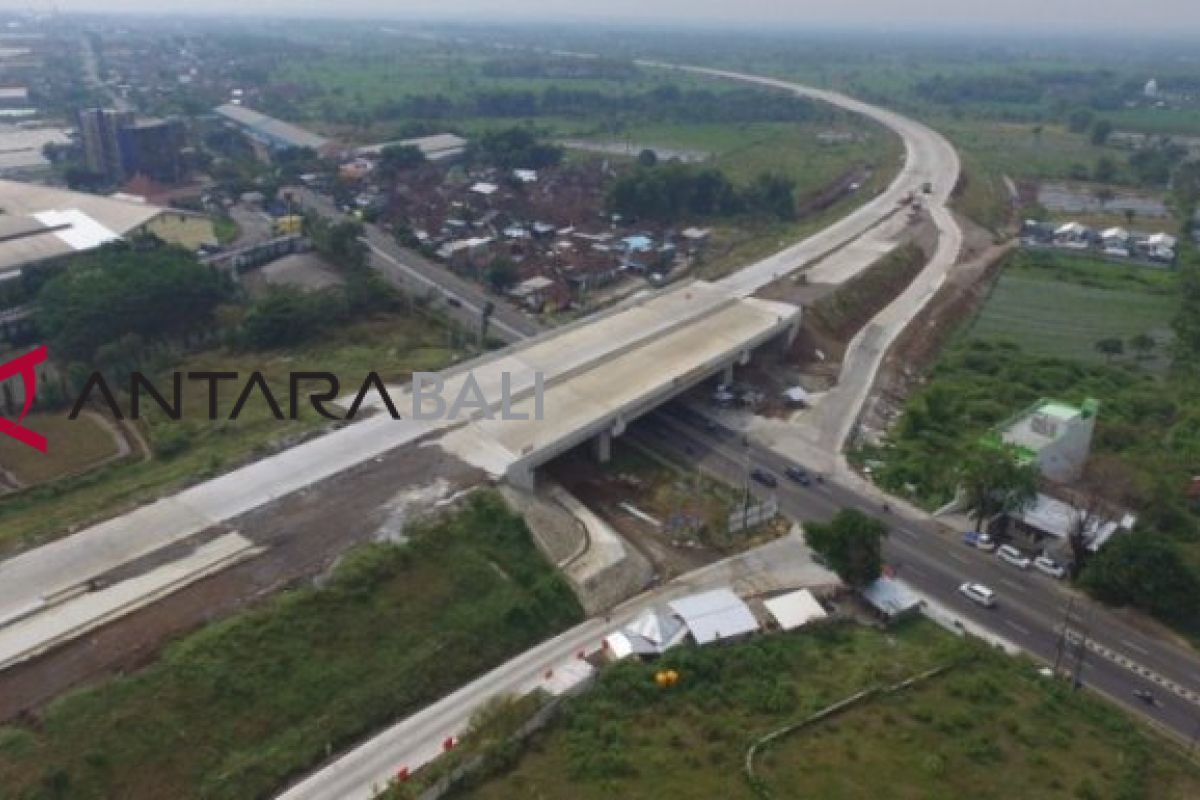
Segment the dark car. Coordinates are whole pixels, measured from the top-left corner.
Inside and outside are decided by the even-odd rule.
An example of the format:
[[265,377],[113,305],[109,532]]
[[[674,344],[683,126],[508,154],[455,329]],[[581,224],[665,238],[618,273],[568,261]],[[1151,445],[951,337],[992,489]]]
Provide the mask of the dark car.
[[786,468],[785,471],[786,476],[793,481],[803,486],[809,486],[811,483],[811,479],[808,473],[801,467],[793,465]]
[[764,486],[774,489],[777,485],[777,480],[775,476],[761,468],[754,468],[750,474],[752,479]]
[[446,305],[457,308],[462,306],[462,302],[457,297],[450,295],[446,295],[445,298]]

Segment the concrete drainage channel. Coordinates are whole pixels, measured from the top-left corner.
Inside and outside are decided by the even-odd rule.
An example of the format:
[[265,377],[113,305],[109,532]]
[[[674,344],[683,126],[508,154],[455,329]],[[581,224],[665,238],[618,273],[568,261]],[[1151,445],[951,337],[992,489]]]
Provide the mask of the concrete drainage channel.
[[1077,646],[1082,641],[1086,649],[1140,676],[1146,680],[1163,688],[1194,705],[1200,706],[1200,695],[1182,686],[1116,651],[1090,640],[1074,630],[1067,630],[1065,636],[1067,642],[1073,646]]

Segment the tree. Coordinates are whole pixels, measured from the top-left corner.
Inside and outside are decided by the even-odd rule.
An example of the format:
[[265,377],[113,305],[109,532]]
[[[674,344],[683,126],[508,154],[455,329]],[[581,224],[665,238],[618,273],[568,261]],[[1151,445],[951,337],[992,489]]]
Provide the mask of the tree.
[[241,334],[246,346],[263,349],[288,346],[312,337],[328,324],[344,314],[344,307],[331,306],[330,300],[334,298],[341,299],[336,292],[306,293],[293,286],[271,286],[261,299],[248,312],[243,323]]
[[856,509],[843,509],[828,523],[808,523],[805,527],[805,536],[808,544],[848,585],[859,588],[869,585],[880,576],[882,568],[882,541],[888,532],[884,524]]
[[642,149],[637,158],[638,165],[644,167],[654,167],[658,162],[658,158],[656,152],[652,149]]
[[426,162],[425,154],[417,147],[413,145],[390,145],[381,149],[378,168],[381,175],[387,178],[393,178],[401,171],[412,169]]
[[1165,620],[1194,624],[1200,611],[1200,578],[1172,544],[1161,536],[1143,532],[1117,536],[1106,544],[1089,563],[1082,575],[1082,584],[1086,590],[1102,602],[1121,606],[1128,605],[1148,612]]
[[1134,476],[1128,466],[1119,457],[1109,454],[1094,455],[1089,461],[1083,475],[1065,497],[1071,507],[1070,522],[1067,539],[1072,555],[1070,574],[1073,579],[1078,577],[1091,557],[1096,531],[1115,520],[1119,512],[1119,504],[1124,502],[1134,482]]
[[1091,128],[1090,139],[1093,145],[1101,146],[1105,144],[1112,132],[1113,128],[1112,123],[1104,119],[1099,119],[1094,122]]
[[1110,363],[1116,357],[1124,354],[1124,343],[1120,338],[1114,337],[1108,337],[1095,342],[1095,349],[1105,356],[1106,362]]
[[1074,133],[1084,133],[1091,126],[1093,119],[1093,114],[1089,109],[1081,108],[1071,112],[1068,118],[1068,130]]
[[1133,224],[1136,217],[1136,210],[1133,208],[1126,208],[1124,211],[1124,215],[1128,226],[1132,227]]
[[494,259],[485,270],[484,277],[489,286],[496,292],[501,294],[505,293],[515,285],[519,278],[519,272],[517,266],[511,259],[501,256]]
[[1117,169],[1115,162],[1110,157],[1104,156],[1097,160],[1093,174],[1094,179],[1099,182],[1106,183],[1110,182],[1115,178]]
[[69,270],[59,273],[42,287],[36,299],[36,322],[56,351],[72,359],[90,362],[98,348],[134,333],[147,343],[186,338],[191,334],[212,328],[216,308],[230,293],[229,279],[198,261],[192,253],[174,247],[135,251],[126,245],[113,245],[76,259]]
[[1020,464],[1016,450],[1008,445],[993,446],[977,445],[967,456],[960,473],[960,489],[976,530],[981,530],[984,522],[998,515],[1018,512],[1031,504],[1036,497],[1039,473],[1036,464]]
[[1156,339],[1152,336],[1146,333],[1142,333],[1131,338],[1129,344],[1130,348],[1135,351],[1139,360],[1148,358],[1157,345]]
[[1093,196],[1097,201],[1102,209],[1110,202],[1114,199],[1115,195],[1112,189],[1107,186],[1100,186],[1093,191]]

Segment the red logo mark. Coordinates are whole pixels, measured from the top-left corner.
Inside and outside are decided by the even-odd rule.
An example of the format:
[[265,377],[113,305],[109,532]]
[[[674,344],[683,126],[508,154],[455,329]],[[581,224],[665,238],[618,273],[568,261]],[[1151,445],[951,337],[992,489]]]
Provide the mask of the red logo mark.
[[26,417],[32,405],[36,392],[36,377],[35,366],[45,361],[47,357],[47,347],[43,345],[31,352],[10,361],[0,366],[0,384],[13,376],[20,376],[24,390],[24,405],[16,420],[12,421],[0,417],[0,433],[8,436],[41,452],[46,452],[47,446],[46,438],[18,424]]

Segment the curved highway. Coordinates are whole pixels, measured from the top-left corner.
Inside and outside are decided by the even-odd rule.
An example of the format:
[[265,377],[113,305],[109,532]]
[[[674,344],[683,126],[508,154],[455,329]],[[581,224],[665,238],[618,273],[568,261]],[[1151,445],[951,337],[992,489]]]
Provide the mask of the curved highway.
[[[959,160],[952,146],[937,132],[920,123],[844,95],[769,78],[705,68],[642,61],[642,66],[685,71],[717,78],[743,81],[801,94],[870,117],[896,132],[904,142],[906,157],[899,174],[884,191],[828,227],[802,241],[742,269],[718,283],[744,297],[860,237],[894,212],[903,197],[930,182],[934,191],[926,197],[939,232],[938,251],[910,288],[892,303],[850,344],[838,393],[828,395],[823,406],[830,410],[808,440],[804,455],[823,452],[835,459],[864,402],[887,346],[923,307],[956,261],[961,244],[961,231],[946,205],[959,173]],[[465,730],[474,710],[493,696],[523,692],[535,687],[545,666],[569,660],[585,643],[594,643],[646,606],[662,600],[657,593],[633,598],[608,621],[591,620],[514,659],[408,719],[402,721],[293,786],[279,800],[367,800],[402,766],[412,770],[437,757],[441,741]],[[770,559],[752,552],[724,563],[741,564],[743,560],[754,560],[765,575],[793,566],[780,541],[771,545]],[[695,574],[681,578],[682,585],[700,585]]]

